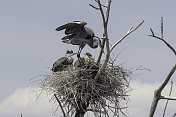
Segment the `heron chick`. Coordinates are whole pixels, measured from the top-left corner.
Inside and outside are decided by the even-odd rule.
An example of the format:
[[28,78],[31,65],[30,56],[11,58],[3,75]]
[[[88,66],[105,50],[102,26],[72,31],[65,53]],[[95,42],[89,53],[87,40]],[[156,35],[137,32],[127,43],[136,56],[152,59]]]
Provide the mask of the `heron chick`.
[[72,49],[71,51],[69,51],[67,49],[67,51],[64,57],[59,58],[53,65],[52,70],[54,72],[62,71],[70,65],[73,65],[73,62],[74,60],[71,56],[75,55],[77,53],[73,53]]
[[91,54],[87,52],[86,53],[82,59],[81,57],[81,63],[78,59],[75,63],[74,66],[78,67],[87,66],[88,66],[94,63],[94,59],[93,59]]
[[57,28],[56,31],[60,31],[65,29],[65,32],[66,36],[62,38],[62,42],[69,44],[75,45],[79,45],[79,48],[77,56],[78,56],[78,59],[80,59],[80,54],[85,45],[87,44],[92,48],[97,48],[99,44],[100,47],[103,47],[101,46],[101,42],[100,38],[97,37],[91,29],[85,26],[88,23],[81,21],[74,21],[70,23],[68,23]]

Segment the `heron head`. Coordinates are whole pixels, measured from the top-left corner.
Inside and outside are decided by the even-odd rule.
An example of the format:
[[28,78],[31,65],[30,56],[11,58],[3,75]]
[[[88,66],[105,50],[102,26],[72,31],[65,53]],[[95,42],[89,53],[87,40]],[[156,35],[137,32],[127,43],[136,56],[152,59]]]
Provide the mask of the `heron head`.
[[95,36],[93,38],[93,43],[92,48],[97,48],[99,45],[101,49],[102,45],[101,47],[101,42],[100,38],[99,38]]
[[66,55],[67,56],[72,56],[78,53],[75,53],[71,50],[67,50]]
[[72,50],[68,50],[67,49],[66,54],[70,54],[74,52]]
[[94,62],[94,59],[93,59],[91,54],[88,52],[87,51],[84,57],[84,64],[87,65],[88,65]]
[[84,55],[86,55],[90,58],[93,56],[88,52],[86,52],[86,54]]

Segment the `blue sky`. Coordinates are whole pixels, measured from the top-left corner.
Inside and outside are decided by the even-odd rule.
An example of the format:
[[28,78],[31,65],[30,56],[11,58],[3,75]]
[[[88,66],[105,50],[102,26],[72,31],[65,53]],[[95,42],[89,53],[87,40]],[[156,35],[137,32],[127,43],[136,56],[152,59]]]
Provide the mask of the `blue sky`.
[[[92,28],[97,36],[101,37],[103,32],[101,16],[99,12],[88,5],[90,3],[95,4],[94,0],[85,0],[87,1],[79,0],[51,0],[53,1],[45,0],[0,0],[0,59],[1,57],[0,66],[0,93],[1,91],[0,100],[0,116],[7,117],[17,117],[18,115],[12,113],[20,113],[20,109],[27,113],[25,117],[30,117],[31,113],[35,113],[31,117],[44,117],[41,113],[28,110],[23,110],[23,106],[28,106],[27,99],[21,108],[14,110],[14,112],[3,112],[6,110],[12,111],[11,107],[18,108],[13,102],[17,101],[19,98],[17,94],[22,94],[27,95],[26,91],[30,93],[31,87],[29,79],[30,79],[41,74],[51,73],[50,69],[55,60],[64,55],[65,51],[68,49],[72,49],[76,52],[78,48],[77,46],[63,44],[60,39],[62,38],[64,32],[56,32],[55,29],[62,24],[77,20],[86,21],[88,27]],[[131,103],[131,108],[136,108],[136,114],[138,109],[144,107],[143,111],[144,111],[146,117],[147,115],[152,98],[153,92],[147,88],[151,87],[156,88],[164,79],[176,61],[173,53],[160,41],[148,36],[150,33],[149,27],[153,29],[156,35],[160,35],[160,17],[163,16],[164,20],[164,36],[173,47],[176,47],[175,34],[176,21],[175,8],[176,1],[172,0],[167,1],[163,0],[157,0],[153,1],[151,0],[145,1],[135,0],[131,1],[117,0],[113,0],[112,3],[108,28],[110,43],[113,44],[125,34],[130,27],[138,25],[143,20],[145,20],[144,24],[136,31],[128,37],[113,50],[114,55],[121,54],[118,56],[117,65],[122,63],[126,67],[137,67],[143,65],[143,67],[150,69],[152,72],[144,71],[138,71],[133,77],[134,86],[132,83],[133,88],[139,88],[131,94],[133,105]],[[144,86],[144,90],[151,95],[145,100],[148,100],[149,104],[142,104],[137,106],[133,106],[137,103],[134,99],[143,100],[142,96],[135,95],[138,91],[140,95],[139,86]],[[83,53],[89,50],[93,55],[95,59],[99,49],[94,50],[87,46],[83,49]],[[135,115],[133,112],[129,111],[129,117],[140,117],[140,115]],[[43,110],[48,110],[48,116],[52,115],[52,112],[45,108]],[[169,111],[168,116],[174,112],[171,107]],[[31,107],[40,108],[42,106],[37,106],[35,105]],[[50,105],[45,98],[43,100],[49,105]],[[9,104],[12,106],[7,106],[9,101],[13,101]],[[21,100],[23,100],[23,95],[21,95]],[[175,78],[176,74],[172,77]]]

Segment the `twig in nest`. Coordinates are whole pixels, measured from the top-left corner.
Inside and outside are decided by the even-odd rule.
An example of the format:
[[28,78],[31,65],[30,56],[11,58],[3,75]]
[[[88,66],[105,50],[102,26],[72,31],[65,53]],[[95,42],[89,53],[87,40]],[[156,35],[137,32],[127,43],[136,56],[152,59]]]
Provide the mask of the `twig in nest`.
[[61,109],[63,113],[63,116],[66,117],[64,110],[61,103],[57,97],[57,95],[55,93],[54,95],[57,101],[58,102]]

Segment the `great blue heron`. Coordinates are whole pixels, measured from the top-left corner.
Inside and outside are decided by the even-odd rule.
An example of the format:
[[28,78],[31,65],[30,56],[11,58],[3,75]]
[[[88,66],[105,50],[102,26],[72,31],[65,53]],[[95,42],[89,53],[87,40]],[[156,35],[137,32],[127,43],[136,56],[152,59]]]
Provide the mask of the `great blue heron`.
[[94,59],[93,59],[91,54],[87,52],[86,53],[82,59],[81,57],[81,61],[82,61],[81,63],[78,59],[74,64],[74,66],[78,67],[87,66],[88,66],[94,63]]
[[72,49],[71,51],[69,51],[67,49],[67,51],[64,57],[59,58],[53,65],[52,70],[53,72],[62,71],[63,70],[70,65],[72,65],[74,60],[71,56],[75,55],[77,53],[73,53]]
[[85,26],[88,23],[81,21],[74,21],[70,23],[68,23],[57,28],[56,31],[60,31],[65,29],[65,32],[66,36],[62,38],[62,42],[69,44],[78,45],[79,45],[79,49],[77,55],[79,60],[80,58],[80,54],[85,45],[87,44],[92,48],[97,48],[99,44],[100,48],[101,46],[101,42],[100,38],[97,37],[91,29]]

